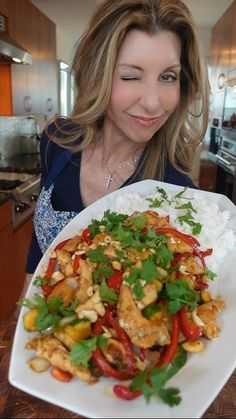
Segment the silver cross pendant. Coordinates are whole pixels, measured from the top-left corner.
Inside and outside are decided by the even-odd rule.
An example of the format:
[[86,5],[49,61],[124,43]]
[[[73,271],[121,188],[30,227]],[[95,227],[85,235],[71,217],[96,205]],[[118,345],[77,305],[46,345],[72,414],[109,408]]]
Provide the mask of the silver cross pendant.
[[112,175],[112,173],[111,173],[107,176],[105,176],[105,180],[107,181],[106,185],[106,189],[109,189],[111,182],[115,180],[114,179]]

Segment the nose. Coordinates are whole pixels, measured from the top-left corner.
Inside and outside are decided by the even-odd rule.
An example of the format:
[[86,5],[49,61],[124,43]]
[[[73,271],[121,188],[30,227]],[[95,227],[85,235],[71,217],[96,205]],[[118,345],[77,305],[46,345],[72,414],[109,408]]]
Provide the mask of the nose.
[[148,115],[153,115],[157,116],[163,111],[163,107],[161,101],[161,93],[156,80],[153,82],[149,81],[149,82],[144,83],[141,96],[140,99],[140,103],[143,108]]

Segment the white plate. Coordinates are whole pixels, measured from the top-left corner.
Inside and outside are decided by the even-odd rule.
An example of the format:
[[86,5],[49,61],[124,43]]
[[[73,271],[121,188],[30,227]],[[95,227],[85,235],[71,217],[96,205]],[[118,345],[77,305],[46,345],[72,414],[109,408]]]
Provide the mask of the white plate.
[[[181,391],[182,399],[181,405],[171,408],[158,400],[153,400],[147,405],[142,397],[132,401],[123,401],[114,396],[112,390],[115,380],[102,378],[97,384],[91,386],[79,380],[75,379],[68,383],[63,383],[56,380],[47,372],[39,374],[32,371],[27,364],[27,360],[34,355],[34,352],[24,349],[26,342],[32,338],[32,334],[27,333],[23,327],[23,315],[27,309],[22,307],[16,330],[12,351],[9,372],[9,380],[12,385],[34,396],[86,417],[101,418],[130,418],[134,417],[141,418],[172,418],[187,417],[198,418],[202,416],[229,378],[236,366],[236,353],[235,349],[236,333],[235,321],[236,317],[236,292],[235,271],[236,249],[232,249],[228,254],[217,280],[218,291],[226,302],[226,307],[220,315],[217,322],[221,329],[220,337],[207,343],[206,349],[202,353],[190,355],[186,365],[178,374],[169,381],[169,385],[178,387]],[[61,241],[75,235],[78,230],[86,226],[94,218],[98,218],[105,209],[112,208],[116,197],[132,192],[147,194],[154,192],[156,186],[161,186],[168,192],[178,192],[183,188],[172,185],[150,180],[146,180],[120,189],[101,199],[84,210],[67,225],[52,243],[52,247]],[[229,226],[236,234],[236,208],[230,200],[223,195],[202,191],[198,191],[204,198],[219,205],[221,210],[228,210],[230,214]],[[40,267],[46,264],[48,256],[44,255],[37,268],[27,293],[29,299],[37,290],[32,284],[34,277],[40,274]]]

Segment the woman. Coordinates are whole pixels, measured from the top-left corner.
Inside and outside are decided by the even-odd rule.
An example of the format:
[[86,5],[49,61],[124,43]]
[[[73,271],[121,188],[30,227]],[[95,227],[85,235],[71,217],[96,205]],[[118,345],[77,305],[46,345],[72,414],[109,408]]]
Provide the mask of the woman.
[[[99,3],[88,27],[78,45],[73,62],[73,67],[78,95],[70,120],[62,118],[49,125],[42,135],[41,144],[42,172],[42,189],[35,213],[34,223],[35,227],[27,262],[27,273],[33,273],[42,255],[66,223],[84,208],[101,197],[127,184],[149,178],[186,186],[195,187],[189,177],[195,152],[204,135],[208,119],[208,82],[206,65],[196,29],[189,11],[181,0],[104,0]],[[201,109],[197,113],[192,110],[196,100]]]

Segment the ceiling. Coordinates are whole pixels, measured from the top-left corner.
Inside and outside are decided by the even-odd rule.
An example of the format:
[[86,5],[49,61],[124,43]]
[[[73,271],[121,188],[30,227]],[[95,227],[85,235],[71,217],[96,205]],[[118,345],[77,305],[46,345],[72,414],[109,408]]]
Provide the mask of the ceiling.
[[[37,7],[55,23],[60,30],[64,32],[67,37],[75,44],[80,33],[78,26],[78,15],[80,22],[83,21],[85,26],[96,5],[99,0],[31,0]],[[199,27],[212,27],[223,14],[225,10],[229,7],[233,0],[183,0],[190,9],[196,22]]]

